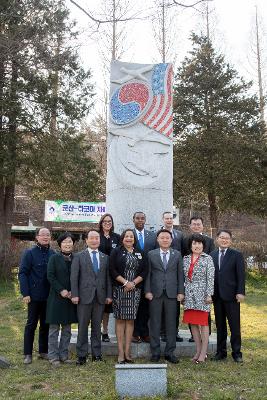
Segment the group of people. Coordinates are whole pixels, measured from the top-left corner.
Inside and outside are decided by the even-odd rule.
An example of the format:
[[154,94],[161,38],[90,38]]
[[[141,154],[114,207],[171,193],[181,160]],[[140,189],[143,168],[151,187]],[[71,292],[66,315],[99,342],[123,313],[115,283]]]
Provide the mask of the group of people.
[[218,247],[216,250],[213,239],[204,234],[203,219],[197,215],[190,219],[190,235],[185,236],[182,232],[173,228],[173,213],[163,212],[163,227],[156,233],[145,229],[146,217],[144,212],[135,212],[133,219],[133,228],[126,229],[120,236],[114,232],[114,223],[111,214],[104,214],[100,220],[98,229],[89,229],[85,238],[87,248],[81,252],[73,253],[74,240],[71,233],[65,232],[57,240],[61,252],[56,252],[50,248],[51,234],[47,228],[40,228],[36,234],[36,245],[23,253],[19,270],[20,289],[28,310],[28,316],[24,334],[24,364],[31,364],[35,330],[39,320],[39,357],[49,360],[53,366],[71,362],[68,352],[71,336],[71,323],[78,323],[77,352],[77,365],[85,365],[88,355],[88,328],[91,324],[91,347],[92,361],[102,361],[101,342],[109,342],[108,329],[109,314],[113,312],[116,323],[115,327],[118,346],[118,363],[122,364],[134,362],[131,356],[131,343],[150,342],[151,362],[158,362],[161,356],[160,341],[166,342],[164,353],[165,360],[175,364],[179,361],[175,354],[176,343],[183,340],[179,334],[180,303],[184,308],[183,322],[189,324],[196,351],[192,361],[198,364],[206,361],[210,329],[210,309],[213,302],[217,332],[217,351],[213,359],[217,361],[227,358],[227,320],[231,331],[232,360],[242,363],[240,321],[240,303],[245,297],[245,269],[243,256],[240,252],[231,248],[232,232],[226,229],[219,230],[216,239]]

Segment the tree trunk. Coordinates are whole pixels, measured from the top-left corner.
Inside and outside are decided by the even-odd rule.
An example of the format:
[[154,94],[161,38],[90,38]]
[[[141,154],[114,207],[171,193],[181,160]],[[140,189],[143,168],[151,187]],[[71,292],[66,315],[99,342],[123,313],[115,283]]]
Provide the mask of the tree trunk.
[[9,260],[11,236],[11,229],[13,221],[14,198],[15,192],[16,160],[17,138],[17,124],[16,120],[17,108],[17,91],[18,69],[17,63],[14,59],[11,64],[12,71],[10,91],[10,101],[12,105],[8,118],[9,124],[8,131],[2,130],[1,135],[8,135],[5,140],[7,148],[6,155],[7,159],[4,159],[4,168],[0,183],[0,276],[5,277],[10,276],[11,272]]
[[209,209],[210,216],[211,226],[212,233],[218,229],[218,208],[216,202],[216,197],[214,193],[208,193]]
[[11,232],[13,212],[14,201],[14,197],[15,185],[11,185],[6,187],[3,182],[0,188],[0,277],[9,278],[11,273],[9,258],[10,252]]

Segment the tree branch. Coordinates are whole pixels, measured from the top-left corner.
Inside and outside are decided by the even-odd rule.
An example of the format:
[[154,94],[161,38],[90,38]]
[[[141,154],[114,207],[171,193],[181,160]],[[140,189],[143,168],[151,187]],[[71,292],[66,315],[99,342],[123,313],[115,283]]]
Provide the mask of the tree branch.
[[182,3],[181,3],[175,0],[173,0],[173,3],[176,5],[186,8],[191,8],[192,6],[192,8],[199,4],[205,2],[209,2],[214,0],[199,0],[191,4],[187,4],[189,5]]
[[128,18],[119,18],[114,20],[112,19],[103,19],[105,20],[95,18],[93,15],[88,12],[75,1],[74,0],[70,0],[70,2],[78,8],[84,13],[94,22],[98,24],[98,28],[100,24],[106,23],[121,22],[125,22],[131,20],[143,20],[144,18],[137,17],[133,16]]

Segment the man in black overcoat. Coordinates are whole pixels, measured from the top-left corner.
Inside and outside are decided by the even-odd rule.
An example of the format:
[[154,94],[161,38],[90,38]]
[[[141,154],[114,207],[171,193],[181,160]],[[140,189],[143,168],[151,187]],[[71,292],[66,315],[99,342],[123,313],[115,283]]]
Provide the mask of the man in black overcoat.
[[231,336],[230,338],[232,350],[232,356],[235,362],[242,362],[240,318],[240,302],[244,300],[245,294],[245,265],[243,255],[238,251],[230,247],[232,242],[232,232],[226,229],[220,229],[217,234],[217,241],[219,248],[211,253],[215,268],[215,280],[213,300],[214,306],[215,318],[217,330],[217,351],[214,360],[219,361],[227,358],[227,328],[226,319],[230,328]]

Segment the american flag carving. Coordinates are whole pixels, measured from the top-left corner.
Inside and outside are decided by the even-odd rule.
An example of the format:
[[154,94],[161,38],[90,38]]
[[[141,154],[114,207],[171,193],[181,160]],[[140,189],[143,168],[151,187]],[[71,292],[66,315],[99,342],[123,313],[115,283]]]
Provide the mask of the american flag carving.
[[141,121],[150,128],[168,137],[172,136],[173,130],[172,103],[172,88],[173,72],[171,64],[158,64],[154,66],[152,74],[152,88],[153,98],[152,103],[149,108],[145,114],[142,118]]

